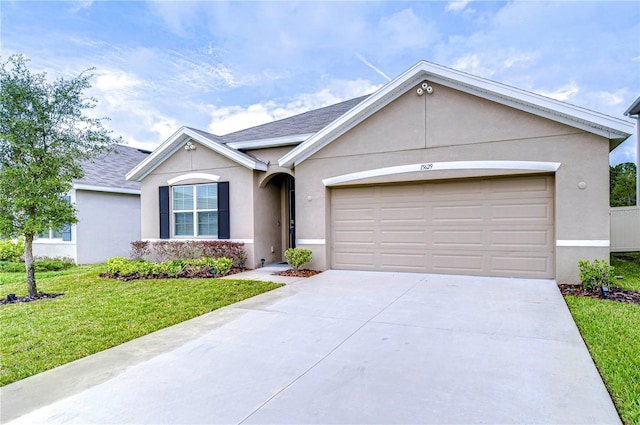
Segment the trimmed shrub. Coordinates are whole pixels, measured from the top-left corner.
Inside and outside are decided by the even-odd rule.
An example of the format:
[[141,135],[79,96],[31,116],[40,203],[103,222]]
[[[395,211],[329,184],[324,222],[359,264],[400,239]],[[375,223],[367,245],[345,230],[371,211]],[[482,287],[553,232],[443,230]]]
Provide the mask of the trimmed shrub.
[[124,257],[113,257],[108,259],[106,263],[107,269],[105,277],[112,277],[126,280],[141,279],[166,278],[200,278],[227,275],[231,269],[233,262],[231,259],[222,257],[214,259],[210,258],[179,260],[176,259],[163,262],[156,263],[141,259],[135,259],[131,260]]
[[238,264],[246,259],[246,253],[244,247],[244,243],[239,242],[221,241],[180,241],[172,240],[170,241],[137,241],[131,243],[131,257],[134,259],[143,259],[154,262],[163,262],[171,260],[182,260],[207,258],[216,258],[225,257],[231,259],[233,264]]
[[613,286],[614,267],[610,266],[606,260],[602,259],[595,259],[592,263],[587,260],[578,260],[579,276],[585,290],[592,290],[601,286],[604,285],[611,287]]
[[296,270],[303,267],[312,260],[312,251],[308,249],[300,248],[290,248],[285,251],[285,258],[288,264]]
[[0,240],[0,261],[14,262],[17,263],[21,261],[21,257],[24,253],[24,240],[25,239],[21,238],[15,241],[10,239]]

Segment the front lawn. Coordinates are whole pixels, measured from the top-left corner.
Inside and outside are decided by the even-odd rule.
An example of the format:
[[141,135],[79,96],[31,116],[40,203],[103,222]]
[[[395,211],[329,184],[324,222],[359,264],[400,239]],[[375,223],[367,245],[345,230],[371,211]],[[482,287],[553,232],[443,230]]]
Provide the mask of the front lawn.
[[[122,281],[100,278],[99,273],[104,270],[104,265],[54,272],[36,274],[38,290],[47,293],[64,293],[64,296],[27,303],[0,305],[0,360],[0,387],[158,330],[178,323],[281,286],[270,282],[224,279],[175,279]],[[5,298],[10,293],[14,293],[19,297],[26,295],[25,274],[3,273],[0,277],[0,298]]]
[[[622,419],[625,424],[640,424],[640,305],[622,303],[585,297],[566,296],[565,300],[614,402]],[[615,282],[625,289],[640,291],[640,252],[631,254],[612,254],[611,263],[616,269],[614,273],[625,277]]]

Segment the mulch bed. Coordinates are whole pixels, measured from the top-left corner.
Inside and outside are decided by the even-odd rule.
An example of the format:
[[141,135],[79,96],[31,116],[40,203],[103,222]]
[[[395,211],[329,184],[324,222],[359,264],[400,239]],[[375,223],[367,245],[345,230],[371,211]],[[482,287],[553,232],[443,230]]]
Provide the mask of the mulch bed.
[[301,270],[289,270],[278,272],[273,273],[273,275],[292,277],[301,277],[305,278],[322,273],[321,271],[313,270],[303,269]]
[[559,284],[559,287],[562,295],[564,296],[568,295],[572,296],[589,297],[596,299],[608,300],[613,301],[628,303],[640,304],[640,293],[632,291],[616,288],[609,288],[609,297],[603,298],[601,294],[600,288],[594,289],[589,291],[578,285]]
[[27,296],[23,297],[18,297],[14,300],[10,300],[9,297],[0,300],[0,305],[11,304],[31,302],[40,300],[45,299],[55,298],[64,295],[63,293],[49,293],[51,294],[44,293],[40,293],[35,297],[31,297]]

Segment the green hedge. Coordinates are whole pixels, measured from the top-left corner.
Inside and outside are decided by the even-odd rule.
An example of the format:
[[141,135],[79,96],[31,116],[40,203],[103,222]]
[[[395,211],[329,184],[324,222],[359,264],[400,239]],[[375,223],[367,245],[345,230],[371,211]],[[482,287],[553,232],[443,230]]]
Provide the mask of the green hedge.
[[[64,270],[73,267],[72,263],[62,261],[58,260],[45,260],[41,261],[34,261],[34,268],[36,272],[55,271]],[[0,261],[0,272],[13,273],[26,272],[25,264],[18,262]]]
[[137,279],[171,278],[180,277],[218,277],[223,276],[229,273],[232,267],[233,260],[225,257],[181,260],[172,260],[154,263],[143,259],[128,259],[124,257],[113,257],[106,260],[107,272],[108,277],[119,278],[128,280]]

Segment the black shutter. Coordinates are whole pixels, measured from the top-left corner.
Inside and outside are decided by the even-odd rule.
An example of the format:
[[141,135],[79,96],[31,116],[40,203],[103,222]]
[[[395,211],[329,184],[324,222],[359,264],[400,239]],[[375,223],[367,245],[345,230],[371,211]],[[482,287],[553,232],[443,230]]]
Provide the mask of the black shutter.
[[[70,241],[72,240],[71,229],[71,225],[67,223],[66,223],[61,227],[62,239],[64,241]],[[64,196],[63,198],[66,202],[70,204],[71,202],[71,197],[69,196]]]
[[218,239],[230,239],[230,223],[229,200],[229,182],[217,182],[218,198]]
[[160,233],[159,235],[160,239],[170,239],[169,201],[169,186],[160,186],[159,189],[159,213]]

